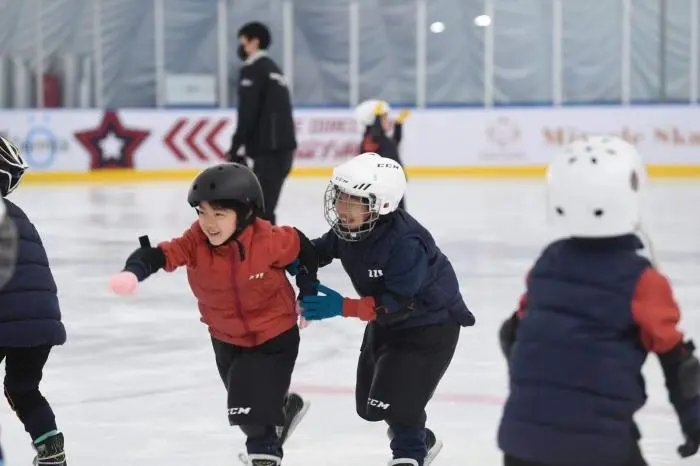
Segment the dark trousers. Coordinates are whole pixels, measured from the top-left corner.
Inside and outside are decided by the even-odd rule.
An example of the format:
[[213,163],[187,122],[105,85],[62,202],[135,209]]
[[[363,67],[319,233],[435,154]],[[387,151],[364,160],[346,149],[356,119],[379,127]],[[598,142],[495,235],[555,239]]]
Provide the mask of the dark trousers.
[[248,453],[267,454],[282,457],[282,448],[275,428],[284,424],[284,400],[289,388],[299,348],[299,330],[296,324],[293,328],[262,344],[252,348],[240,347],[212,338],[218,371],[227,390],[227,411],[230,425],[239,425],[248,438],[246,442]]
[[6,360],[6,372],[4,382],[4,390],[6,398],[31,437],[33,441],[49,432],[57,430],[54,413],[46,400],[39,391],[39,387],[43,374],[43,369],[48,359],[51,350],[49,346],[26,348],[0,348],[0,362]]
[[[506,455],[504,456],[504,466],[568,466],[566,465],[557,465],[526,461]],[[630,459],[624,464],[618,466],[648,466],[643,456],[640,448],[638,444],[635,444],[635,447],[630,455]]]
[[386,421],[390,427],[391,443],[394,458],[413,458],[421,465],[427,453],[425,428],[426,418],[425,408],[451,361],[458,341],[460,328],[457,323],[451,321],[442,324],[393,330],[373,322],[366,327],[358,363],[356,390],[356,409],[361,418],[370,421]]
[[275,210],[280,196],[283,185],[291,170],[293,159],[293,152],[283,152],[285,153],[263,154],[259,154],[252,157],[254,162],[253,170],[260,183],[263,195],[265,207],[265,212],[261,217],[269,221],[273,224],[276,224]]

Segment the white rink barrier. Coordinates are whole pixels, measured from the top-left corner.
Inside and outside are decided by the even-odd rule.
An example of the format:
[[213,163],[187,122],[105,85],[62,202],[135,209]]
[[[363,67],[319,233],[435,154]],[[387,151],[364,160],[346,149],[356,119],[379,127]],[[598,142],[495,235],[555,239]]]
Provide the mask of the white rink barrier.
[[[621,136],[639,147],[653,176],[700,176],[700,108],[689,106],[644,106],[636,107],[500,108],[493,109],[467,108],[414,110],[406,122],[400,152],[410,176],[541,176],[555,149],[584,134],[609,134]],[[236,123],[236,111],[200,110],[129,110],[111,111],[89,110],[2,110],[0,114],[0,132],[22,146],[31,170],[29,179],[49,181],[92,179],[143,180],[189,178],[204,167],[222,161]],[[293,175],[328,175],[330,168],[357,154],[362,133],[349,109],[297,109],[295,113],[298,143]]]

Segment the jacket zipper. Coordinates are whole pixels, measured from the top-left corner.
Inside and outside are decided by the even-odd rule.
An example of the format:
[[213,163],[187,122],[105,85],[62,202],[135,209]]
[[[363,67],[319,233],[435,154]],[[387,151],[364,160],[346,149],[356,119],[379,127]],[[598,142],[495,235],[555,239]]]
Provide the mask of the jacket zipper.
[[234,300],[235,302],[236,312],[243,326],[246,336],[250,336],[255,344],[255,335],[251,331],[243,312],[241,298],[240,299],[239,288],[237,282],[237,269],[236,252],[233,245],[230,245],[231,263],[231,276],[233,283]]

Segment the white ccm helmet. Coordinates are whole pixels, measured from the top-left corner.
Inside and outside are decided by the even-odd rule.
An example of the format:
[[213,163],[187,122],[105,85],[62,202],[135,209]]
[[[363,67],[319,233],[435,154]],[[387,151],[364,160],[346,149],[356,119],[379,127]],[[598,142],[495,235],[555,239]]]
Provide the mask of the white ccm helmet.
[[634,146],[615,136],[592,136],[574,141],[556,154],[548,169],[547,176],[547,188],[548,216],[552,225],[569,237],[594,238],[612,237],[633,233],[638,229],[641,221],[641,199],[642,189],[646,181],[646,171],[642,159]]
[[[404,171],[399,163],[391,159],[385,158],[373,152],[368,152],[359,155],[335,168],[324,196],[324,213],[326,220],[338,237],[346,241],[359,241],[365,238],[374,228],[379,217],[394,212],[405,193],[407,183]],[[367,217],[360,227],[352,227],[343,221],[338,212],[338,205],[341,201],[346,209],[362,205],[367,210]],[[339,199],[342,194],[346,195],[344,200]]]
[[377,104],[381,104],[382,108],[382,114],[388,114],[391,109],[389,103],[381,100],[371,99],[372,100],[367,100],[359,104],[355,109],[355,118],[357,122],[362,128],[364,132],[364,127],[372,125],[376,119],[375,110]]

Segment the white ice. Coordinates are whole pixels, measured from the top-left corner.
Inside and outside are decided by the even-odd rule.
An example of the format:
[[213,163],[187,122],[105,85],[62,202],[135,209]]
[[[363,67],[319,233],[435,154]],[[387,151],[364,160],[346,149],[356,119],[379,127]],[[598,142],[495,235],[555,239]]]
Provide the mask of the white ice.
[[[109,294],[106,284],[109,274],[120,270],[128,253],[138,246],[137,236],[148,233],[154,242],[179,235],[195,217],[186,204],[187,183],[124,186],[22,186],[12,197],[33,219],[45,241],[59,289],[69,342],[51,353],[42,389],[56,411],[59,427],[65,434],[70,466],[236,465],[243,446],[242,434],[227,424],[225,393],[217,374],[206,328],[201,323],[183,271],[170,275],[162,272],[143,283],[137,296],[126,300]],[[463,330],[458,351],[428,410],[429,424],[445,441],[445,448],[434,465],[501,465],[495,437],[506,389],[506,367],[497,343],[497,327],[516,305],[529,266],[549,237],[543,210],[543,186],[537,181],[411,180],[407,200],[409,211],[428,226],[457,271],[464,296],[477,319],[477,326]],[[305,330],[293,385],[312,402],[310,412],[287,444],[285,466],[318,465],[328,466],[385,465],[390,455],[384,425],[363,422],[355,413],[353,389],[362,323],[339,318],[315,324]],[[648,199],[647,225],[664,271],[671,279],[684,314],[682,326],[690,335],[700,340],[700,215],[700,183],[688,181],[652,182]],[[682,437],[666,395],[658,362],[651,356],[645,368],[650,399],[638,418],[644,436],[643,447],[651,465],[698,465],[700,458],[681,461],[674,452]],[[294,224],[314,236],[326,231],[321,204],[325,181],[313,179],[290,179],[278,210],[281,222]],[[33,456],[28,437],[6,403],[0,403],[1,438],[9,466],[29,465]],[[321,271],[322,281],[353,297],[352,287],[337,263]]]

